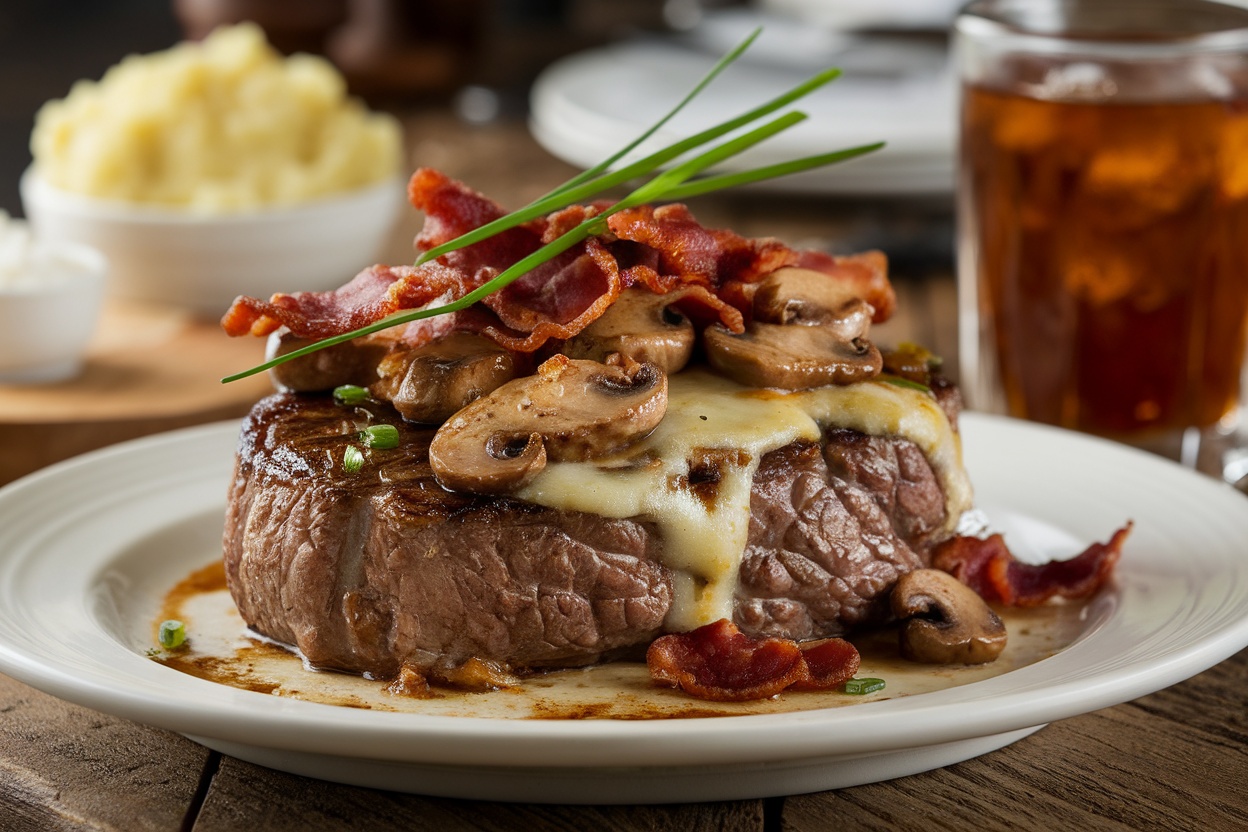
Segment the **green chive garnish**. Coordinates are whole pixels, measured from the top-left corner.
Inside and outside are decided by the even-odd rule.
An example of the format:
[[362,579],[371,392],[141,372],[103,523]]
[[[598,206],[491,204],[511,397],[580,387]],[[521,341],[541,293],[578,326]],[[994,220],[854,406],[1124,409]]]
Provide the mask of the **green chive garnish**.
[[899,376],[888,374],[882,374],[878,377],[878,380],[895,386],[927,393],[932,393],[931,389],[927,386],[921,383]]
[[617,169],[610,168],[657,131],[751,45],[761,30],[757,30],[721,59],[680,103],[650,128],[610,158],[566,182],[521,209],[422,253],[415,262],[417,266],[569,205],[589,199],[609,189],[648,176],[652,177],[606,210],[509,267],[493,279],[456,300],[434,307],[401,311],[359,329],[318,341],[221,380],[227,384],[321,349],[413,321],[464,310],[589,237],[606,232],[606,217],[623,210],[648,203],[682,200],[731,187],[767,180],[847,160],[880,149],[884,143],[875,143],[728,174],[701,176],[704,172],[807,118],[803,112],[791,111],[664,170],[664,166],[697,149],[772,114],[829,83],[841,74],[832,67],[816,74],[786,92],[742,114]]
[[873,693],[884,689],[886,684],[883,679],[866,677],[851,679],[844,683],[843,691],[847,694],[858,695],[863,695]]
[[346,405],[356,405],[366,402],[370,397],[369,391],[365,388],[360,386],[347,384],[336,387],[333,391],[333,397],[338,403]]
[[367,447],[379,449],[393,449],[398,447],[399,441],[399,433],[397,427],[391,424],[378,424],[366,428],[359,432],[358,439]]
[[360,471],[364,462],[364,456],[360,449],[353,445],[349,445],[344,449],[342,465],[343,469],[346,473],[356,473]]
[[158,632],[158,641],[163,649],[175,649],[184,644],[186,639],[186,632],[183,622],[175,620],[166,620],[160,624]]

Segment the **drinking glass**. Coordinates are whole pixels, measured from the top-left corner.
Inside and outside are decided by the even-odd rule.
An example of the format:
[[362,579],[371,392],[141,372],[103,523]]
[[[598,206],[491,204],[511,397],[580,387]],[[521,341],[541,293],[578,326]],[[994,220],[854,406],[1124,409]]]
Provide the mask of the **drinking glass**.
[[958,267],[961,375],[971,406],[1105,436],[1167,453],[1217,474],[1238,421],[1248,321],[1248,9],[1204,0],[976,0],[963,9],[954,26],[955,53],[962,85]]

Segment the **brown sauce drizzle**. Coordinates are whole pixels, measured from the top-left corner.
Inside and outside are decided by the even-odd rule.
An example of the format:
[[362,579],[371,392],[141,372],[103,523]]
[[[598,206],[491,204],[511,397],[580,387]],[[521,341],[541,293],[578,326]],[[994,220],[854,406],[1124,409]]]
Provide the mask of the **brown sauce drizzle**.
[[480,689],[500,679],[490,667],[469,668],[460,688],[426,684],[414,677],[381,680],[306,668],[298,655],[278,645],[249,636],[228,594],[223,564],[218,561],[195,571],[170,589],[152,626],[153,645],[161,620],[183,620],[189,638],[182,648],[150,653],[156,661],[185,674],[239,689],[354,708],[446,715],[553,720],[611,719],[626,720],[683,719],[841,707],[867,701],[919,694],[988,678],[1040,660],[1060,651],[1086,630],[1085,605],[1067,604],[1022,611],[1002,611],[1012,639],[1005,655],[992,665],[969,667],[935,667],[915,665],[900,658],[894,629],[865,633],[852,639],[864,658],[858,675],[885,678],[886,690],[862,697],[833,692],[786,693],[760,702],[703,702],[651,684],[645,665],[638,662],[615,662],[584,668],[530,673],[514,685],[483,693]]

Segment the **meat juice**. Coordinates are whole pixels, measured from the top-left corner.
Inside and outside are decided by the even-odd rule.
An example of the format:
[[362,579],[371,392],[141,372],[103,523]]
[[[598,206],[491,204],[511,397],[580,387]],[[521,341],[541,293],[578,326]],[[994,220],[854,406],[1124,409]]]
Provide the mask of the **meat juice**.
[[1248,102],[1243,100],[1160,103],[1086,103],[1043,100],[971,86],[963,95],[963,187],[972,188],[971,233],[976,235],[981,352],[996,369],[1009,414],[1099,434],[1128,438],[1212,425],[1236,410],[1248,319]]

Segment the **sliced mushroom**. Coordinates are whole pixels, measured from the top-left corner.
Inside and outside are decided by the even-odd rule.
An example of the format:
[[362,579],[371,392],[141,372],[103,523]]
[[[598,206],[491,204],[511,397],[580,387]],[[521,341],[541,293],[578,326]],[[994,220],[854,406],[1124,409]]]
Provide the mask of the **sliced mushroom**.
[[1007,639],[1005,627],[997,615],[978,594],[948,573],[933,569],[919,569],[904,575],[891,592],[890,601],[894,615],[903,621],[900,638],[902,656],[917,662],[937,664],[980,664],[994,661],[1005,647]]
[[776,270],[760,281],[753,297],[754,320],[772,324],[823,325],[837,325],[845,309],[857,309],[857,305],[867,303],[855,291],[854,287],[827,274],[809,269],[790,267]]
[[622,362],[629,366],[616,366],[555,355],[540,366],[535,374],[509,382],[465,407],[444,423],[429,446],[430,463],[439,482],[448,489],[478,493],[507,493],[529,482],[550,460],[584,460],[613,454],[649,434],[662,419],[667,407],[667,377],[656,365]]
[[[342,384],[369,384],[376,376],[376,367],[392,346],[389,338],[364,337],[328,347],[298,358],[292,359],[269,370],[270,380],[279,391],[312,392],[330,390]],[[314,343],[314,339],[297,337],[284,327],[270,334],[266,347],[266,359],[270,360]]]
[[385,357],[377,367],[378,381],[370,388],[375,396],[391,402],[407,421],[425,424],[440,424],[471,402],[491,392],[517,376],[516,361],[511,353],[484,336],[466,332],[455,332],[419,348],[396,350]]
[[827,274],[804,269],[788,268],[776,271],[760,282],[753,299],[754,318],[741,335],[733,334],[720,324],[709,327],[703,335],[709,363],[719,372],[747,386],[800,390],[832,384],[848,384],[877,376],[882,368],[882,355],[868,338],[873,311],[871,305]]
[[638,286],[624,291],[606,311],[580,333],[567,341],[561,351],[572,358],[604,361],[611,353],[619,353],[638,363],[652,363],[668,375],[681,371],[689,361],[695,342],[694,328],[690,320],[671,305],[680,294],[658,294]]

